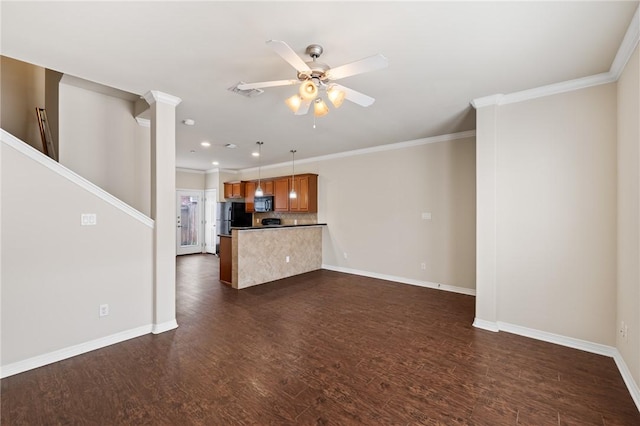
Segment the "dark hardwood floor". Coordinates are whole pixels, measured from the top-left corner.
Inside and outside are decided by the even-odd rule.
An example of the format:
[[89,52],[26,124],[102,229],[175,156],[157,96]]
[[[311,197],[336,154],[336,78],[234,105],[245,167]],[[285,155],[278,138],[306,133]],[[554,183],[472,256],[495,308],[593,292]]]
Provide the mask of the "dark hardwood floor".
[[349,424],[383,425],[431,424],[508,425],[640,425],[640,416],[612,359],[505,333],[493,333],[473,328],[474,297],[327,271],[319,271],[239,291],[219,283],[217,258],[208,254],[178,257],[178,329],[158,335],[148,335],[1,380],[1,425],[43,425],[58,424],[91,425],[145,424],[158,425],[266,425]]

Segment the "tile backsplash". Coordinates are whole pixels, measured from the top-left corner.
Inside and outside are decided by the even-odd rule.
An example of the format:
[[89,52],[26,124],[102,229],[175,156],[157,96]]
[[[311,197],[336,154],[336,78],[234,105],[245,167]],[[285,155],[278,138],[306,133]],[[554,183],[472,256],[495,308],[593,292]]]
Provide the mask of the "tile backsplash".
[[317,224],[317,213],[301,213],[279,212],[265,212],[263,213],[253,213],[253,225],[258,227],[261,223],[261,220],[265,218],[280,218],[282,225],[293,225],[297,222],[298,225],[309,224]]

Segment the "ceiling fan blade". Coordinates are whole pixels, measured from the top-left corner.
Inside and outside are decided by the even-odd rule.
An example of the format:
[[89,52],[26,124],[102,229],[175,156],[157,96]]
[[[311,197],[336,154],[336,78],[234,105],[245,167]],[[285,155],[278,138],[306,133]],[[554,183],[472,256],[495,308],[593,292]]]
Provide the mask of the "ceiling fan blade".
[[298,110],[294,115],[306,115],[309,110],[312,100],[303,100]]
[[301,82],[298,80],[280,80],[278,81],[273,81],[250,83],[241,83],[237,85],[237,88],[241,90],[247,90],[263,88],[290,85],[298,84]]
[[375,99],[369,96],[362,93],[346,87],[339,85],[335,84],[334,87],[341,90],[345,93],[345,99],[346,99],[359,105],[365,107],[372,105],[375,101]]
[[268,45],[279,55],[299,72],[310,72],[311,70],[301,57],[297,55],[289,45],[282,41],[276,40],[269,40],[265,43]]
[[327,73],[328,78],[331,80],[336,80],[358,74],[373,71],[387,67],[389,62],[385,56],[381,54],[377,54],[354,62],[330,69]]

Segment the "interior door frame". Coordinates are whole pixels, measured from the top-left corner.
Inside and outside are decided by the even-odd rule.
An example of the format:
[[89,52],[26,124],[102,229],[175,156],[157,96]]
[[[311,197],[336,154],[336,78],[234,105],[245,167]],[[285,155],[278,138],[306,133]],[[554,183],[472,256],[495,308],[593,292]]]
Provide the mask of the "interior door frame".
[[[216,254],[216,249],[218,230],[216,229],[217,225],[216,209],[217,205],[217,189],[206,189],[204,192],[204,224],[203,228],[204,234],[204,252],[214,254]],[[213,229],[213,235],[209,235],[209,229],[212,225]],[[208,244],[208,238],[212,238],[211,244]]]
[[[177,217],[176,224],[176,255],[180,255],[202,253],[204,252],[204,203],[204,190],[182,189],[176,189],[176,213]],[[180,232],[181,234],[180,211],[181,202],[179,198],[183,195],[196,195],[199,197],[198,210],[199,219],[197,234],[198,241],[196,245],[183,247],[181,244]]]

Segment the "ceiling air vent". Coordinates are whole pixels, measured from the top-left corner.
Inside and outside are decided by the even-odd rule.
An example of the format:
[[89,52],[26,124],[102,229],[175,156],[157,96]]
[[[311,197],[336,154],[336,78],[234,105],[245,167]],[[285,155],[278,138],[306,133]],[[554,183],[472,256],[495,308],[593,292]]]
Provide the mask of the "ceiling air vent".
[[238,88],[238,85],[242,84],[246,84],[242,80],[235,85],[226,89],[232,92],[237,93],[243,96],[248,97],[252,97],[257,96],[265,92],[261,89],[254,89],[242,90]]

